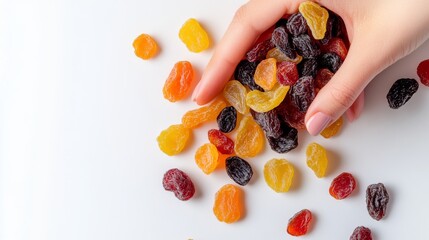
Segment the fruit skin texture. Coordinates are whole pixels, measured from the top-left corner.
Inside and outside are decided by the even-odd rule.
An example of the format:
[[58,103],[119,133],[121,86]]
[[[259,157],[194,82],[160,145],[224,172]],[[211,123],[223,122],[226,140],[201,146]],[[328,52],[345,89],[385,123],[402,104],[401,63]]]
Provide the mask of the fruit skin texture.
[[168,77],[164,84],[163,91],[164,98],[171,102],[175,102],[183,99],[189,96],[190,91],[194,77],[194,71],[192,66],[190,62],[186,61],[180,61],[175,64]]
[[179,37],[184,44],[185,44],[189,51],[197,53],[206,50],[209,46],[210,44],[210,40],[207,33],[204,29],[199,23],[196,19],[190,18],[183,24],[179,32]]
[[391,87],[386,97],[388,101],[389,106],[393,109],[397,109],[405,104],[417,91],[419,86],[417,81],[415,79],[407,78],[403,78],[394,82],[394,83]]
[[225,107],[219,114],[217,117],[217,123],[220,131],[224,133],[228,133],[234,130],[236,126],[237,118],[237,113],[236,109],[232,106],[228,106],[230,107]]
[[281,192],[285,192],[289,191],[290,186],[291,186],[294,174],[294,169],[293,165],[284,159],[270,159],[264,166],[264,177],[267,184],[272,189],[276,192],[280,193]]
[[184,127],[191,129],[195,128],[206,122],[208,122],[216,119],[219,114],[226,106],[226,101],[222,98],[216,98],[213,102],[208,105],[201,107],[197,109],[191,110],[185,113],[182,118],[182,123]]
[[228,102],[232,106],[240,113],[244,115],[245,114],[249,112],[249,108],[246,103],[245,99],[247,94],[247,89],[239,81],[235,80],[232,80],[228,81],[223,90],[223,95],[224,97]]
[[222,222],[228,223],[232,223],[237,221],[241,218],[244,213],[244,195],[242,190],[237,186],[230,184],[226,184],[218,190],[218,191],[215,195],[215,199],[213,207],[213,211],[218,220]]
[[237,155],[244,158],[249,157],[254,157],[260,153],[264,149],[265,140],[263,131],[259,125],[255,122],[251,116],[245,116],[241,121],[238,129],[235,141],[235,145],[234,150]]
[[175,196],[180,200],[184,201],[188,200],[193,196],[195,192],[195,188],[192,181],[187,174],[180,170],[176,168],[168,170],[164,175],[163,180],[163,186],[165,190],[174,192]]
[[314,38],[318,40],[323,39],[325,35],[326,31],[327,21],[328,23],[329,14],[327,10],[316,3],[311,1],[305,1],[307,2],[302,2],[299,6],[299,12],[302,14],[306,21],[308,26],[310,29]]
[[325,138],[330,138],[338,134],[338,133],[341,129],[343,124],[343,117],[340,117],[333,123],[323,130],[320,134],[321,135]]
[[211,173],[217,168],[218,164],[218,158],[219,154],[217,149],[216,146],[210,143],[207,143],[198,148],[195,154],[195,161],[199,168],[207,175]]
[[234,151],[234,144],[233,140],[232,140],[219,130],[215,129],[212,129],[208,131],[208,138],[210,142],[214,145],[221,154],[232,154]]
[[176,155],[180,153],[185,147],[186,146],[190,136],[191,132],[192,131],[187,128],[186,128],[181,124],[176,124],[178,125],[173,125],[169,127],[161,132],[157,139],[158,144],[161,151],[170,156]]
[[272,58],[268,58],[261,61],[258,65],[255,72],[254,78],[256,83],[266,91],[270,90],[274,87],[277,82],[277,63],[276,59]]
[[226,160],[226,170],[228,175],[233,181],[242,186],[245,186],[251,179],[253,175],[253,171],[249,163],[243,159],[237,156],[231,156],[233,157],[228,157]]
[[372,236],[371,231],[370,229],[363,226],[358,226],[353,232],[349,239],[350,240],[372,240]]
[[312,169],[317,177],[320,178],[324,177],[327,169],[328,161],[326,150],[320,145],[314,142],[308,145],[306,151],[307,159],[307,163],[308,167]]
[[356,186],[356,182],[352,174],[345,172],[343,172],[335,178],[333,180],[330,186],[329,191],[330,195],[336,199],[339,200],[346,198],[353,192]]
[[284,99],[290,88],[290,86],[284,86],[278,83],[277,83],[275,87],[270,91],[264,92],[257,90],[250,91],[246,96],[246,103],[249,107],[255,111],[260,112],[266,112],[271,110],[278,106]]
[[141,34],[134,40],[133,45],[135,52],[136,55],[144,60],[148,60],[152,58],[157,54],[158,50],[158,46],[156,42],[150,35],[146,34]]
[[305,235],[308,231],[312,218],[312,213],[308,209],[304,209],[294,215],[289,221],[287,228],[287,233],[288,233],[293,236],[300,236]]
[[384,184],[380,183],[376,184],[369,185],[366,191],[366,199],[367,209],[370,216],[374,219],[378,221],[382,219],[385,216],[388,202],[389,202],[389,195],[386,188],[385,188]]
[[426,86],[429,86],[429,59],[428,59],[419,63],[418,67],[417,68],[417,73],[419,77],[422,84]]

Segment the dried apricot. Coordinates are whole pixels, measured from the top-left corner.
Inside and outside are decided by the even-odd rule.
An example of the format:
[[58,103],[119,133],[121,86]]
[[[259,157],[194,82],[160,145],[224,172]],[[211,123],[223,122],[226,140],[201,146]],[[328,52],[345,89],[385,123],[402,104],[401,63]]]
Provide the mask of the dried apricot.
[[341,129],[343,124],[343,117],[339,117],[336,121],[323,130],[320,134],[325,138],[329,138],[334,136],[338,134],[338,133]]
[[228,223],[232,223],[238,221],[244,214],[244,195],[241,189],[237,186],[230,184],[226,184],[218,190],[215,196],[214,206],[213,207],[213,211],[218,220],[222,222]]
[[216,168],[218,165],[218,156],[219,154],[217,149],[216,146],[210,143],[207,143],[198,148],[195,154],[195,161],[198,166],[205,174],[209,174],[213,172]]
[[171,102],[175,102],[183,99],[189,96],[190,91],[194,77],[194,73],[193,68],[190,62],[186,61],[180,61],[175,64],[168,77],[164,84],[163,91],[164,98]]
[[158,46],[156,42],[150,35],[146,34],[141,34],[135,39],[133,43],[133,48],[134,46],[136,56],[137,56],[145,60],[151,59],[152,58],[157,54],[158,50]]
[[274,87],[277,82],[277,63],[276,59],[272,58],[268,58],[261,61],[258,65],[255,72],[254,78],[256,83],[266,91],[270,90]]

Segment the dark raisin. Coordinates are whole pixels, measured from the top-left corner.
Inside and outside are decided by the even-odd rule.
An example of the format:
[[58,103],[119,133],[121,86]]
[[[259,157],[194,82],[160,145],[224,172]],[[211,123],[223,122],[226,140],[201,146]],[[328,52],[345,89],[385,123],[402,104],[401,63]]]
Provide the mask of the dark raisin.
[[195,191],[195,189],[193,183],[187,174],[180,170],[176,168],[168,170],[164,175],[163,180],[163,186],[165,190],[174,192],[175,196],[180,200],[184,201],[189,199],[194,195]]
[[405,104],[413,95],[413,94],[417,92],[419,85],[416,79],[403,78],[396,81],[392,86],[389,91],[387,95],[388,105],[389,103],[390,108],[395,109],[397,109]]
[[260,62],[250,62],[246,60],[242,60],[237,66],[234,73],[235,77],[236,81],[237,80],[245,86],[249,87],[252,90],[256,90],[263,91],[263,89],[255,83],[254,76],[256,69],[256,68],[259,63]]
[[274,44],[271,41],[271,39],[267,39],[255,45],[251,50],[247,52],[246,57],[249,62],[253,62],[260,61],[266,58],[266,55],[270,49],[274,48]]
[[217,117],[217,122],[219,130],[224,133],[228,133],[235,129],[237,120],[237,112],[235,108],[231,106],[227,107],[225,107],[219,114]]
[[349,239],[350,240],[372,240],[372,236],[371,231],[370,229],[363,226],[356,227]]
[[312,58],[310,59],[305,59],[301,62],[298,65],[298,71],[301,77],[302,76],[312,76],[313,78],[316,76],[318,67],[318,63],[316,59]]
[[314,78],[310,76],[305,76],[298,79],[298,80],[292,87],[290,91],[291,97],[300,111],[303,112],[307,111],[308,108],[315,97]]
[[312,39],[308,34],[301,34],[301,35],[294,37],[293,38],[293,45],[295,48],[298,54],[302,56],[304,58],[314,58],[320,55],[320,50],[316,43]]
[[284,53],[287,57],[291,59],[295,59],[296,58],[296,54],[290,42],[289,41],[288,33],[286,32],[286,28],[282,26],[276,28],[275,29],[272,34],[271,40],[274,45]]
[[370,216],[377,221],[382,219],[385,216],[388,202],[389,202],[389,195],[386,188],[385,187],[382,183],[377,183],[379,184],[375,184],[369,185],[366,191],[366,199],[367,209]]
[[276,21],[275,27],[286,26],[286,25],[288,21],[288,19],[284,18],[279,19],[277,22]]
[[329,11],[329,16],[326,28],[326,30],[324,38],[319,41],[324,45],[326,45],[329,41],[331,38],[339,36],[341,32],[341,26],[340,21],[338,16],[331,11]]
[[266,136],[271,137],[277,138],[281,136],[283,133],[281,125],[281,122],[275,110],[273,110],[266,112],[261,112],[261,113],[254,111],[251,108],[251,113],[254,119],[261,127],[264,131],[266,135]]
[[304,121],[306,112],[301,112],[296,105],[289,94],[288,94],[283,102],[276,108],[275,108],[280,118],[283,122],[285,122],[290,125],[290,126],[300,130],[305,129],[305,123]]
[[294,14],[289,17],[286,26],[289,32],[290,33],[294,36],[298,36],[308,31],[308,27],[306,21],[302,15],[299,12]]
[[328,52],[328,53],[323,54],[319,59],[320,68],[328,68],[331,72],[335,73],[338,70],[342,63],[341,59],[337,54],[332,52]]
[[284,123],[282,128],[283,132],[284,133],[280,136],[276,138],[267,136],[268,141],[270,145],[271,149],[278,153],[285,153],[290,151],[298,146],[298,133],[297,129],[294,128],[289,126]]
[[226,170],[228,175],[233,181],[242,186],[246,185],[250,180],[252,178],[253,172],[251,167],[249,163],[243,159],[237,156],[231,156],[233,157],[228,157],[226,160]]

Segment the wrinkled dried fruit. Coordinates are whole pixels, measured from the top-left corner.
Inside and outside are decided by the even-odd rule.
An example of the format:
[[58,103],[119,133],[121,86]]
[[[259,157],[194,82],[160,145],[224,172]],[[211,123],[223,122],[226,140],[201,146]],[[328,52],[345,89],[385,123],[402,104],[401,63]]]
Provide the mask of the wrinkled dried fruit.
[[237,120],[237,112],[233,106],[228,106],[230,107],[225,107],[220,113],[217,118],[217,123],[220,131],[226,133],[228,133],[235,129]]
[[234,75],[236,80],[237,80],[245,86],[249,87],[252,90],[258,90],[263,91],[262,88],[255,83],[254,76],[257,66],[259,62],[250,62],[246,60],[242,60],[236,67]]
[[246,103],[249,107],[255,111],[260,112],[266,112],[271,110],[278,106],[284,99],[290,87],[288,86],[284,86],[280,84],[276,84],[276,85],[271,91],[263,92],[256,90],[250,91],[246,96]]
[[210,143],[208,143],[203,145],[198,148],[195,154],[195,161],[197,165],[205,174],[209,174],[213,172],[216,168],[218,165],[218,156],[219,154],[217,149],[215,145]]
[[287,32],[285,26],[280,26],[276,28],[275,28],[272,34],[271,41],[275,46],[277,48],[283,52],[287,57],[291,59],[295,59],[296,58],[296,54],[290,42],[289,41],[289,37]]
[[253,157],[259,154],[263,149],[265,140],[264,138],[264,134],[262,130],[259,125],[255,122],[251,116],[245,116],[241,121],[237,131],[234,150],[237,155],[244,158],[249,157]]
[[324,54],[320,57],[319,62],[321,68],[328,68],[331,72],[335,73],[339,69],[342,64],[342,62],[340,58],[337,54],[332,52],[329,52]]
[[417,68],[417,73],[419,77],[422,84],[426,86],[429,86],[429,59],[428,59],[419,63],[418,67]]
[[314,171],[315,175],[319,178],[321,178],[325,176],[326,171],[328,163],[328,160],[326,151],[323,146],[320,145],[314,142],[308,145],[306,150],[307,162],[307,166]]
[[178,199],[183,201],[188,200],[194,195],[195,191],[195,189],[193,183],[187,174],[180,170],[176,168],[168,170],[164,175],[163,180],[163,186],[165,190],[174,192],[175,195]]
[[370,229],[363,226],[356,227],[349,239],[350,240],[372,240],[372,236],[371,231]]
[[188,142],[189,137],[192,131],[188,129],[181,124],[177,124],[179,125],[173,125],[169,127],[161,132],[157,139],[158,144],[161,151],[170,156],[176,155],[180,153],[184,149]]
[[337,54],[340,57],[341,61],[344,61],[347,55],[348,51],[348,50],[344,42],[341,38],[333,38],[327,43],[328,44],[321,47],[322,52],[328,53],[329,52]]
[[306,129],[305,123],[304,121],[306,112],[301,112],[298,108],[295,103],[292,99],[290,94],[288,94],[283,102],[276,108],[275,109],[282,120],[292,127],[297,129],[300,130]]
[[308,232],[312,218],[312,212],[307,209],[303,209],[294,215],[289,221],[287,228],[287,233],[288,233],[293,236],[300,236],[304,235]]
[[233,181],[242,186],[247,185],[247,184],[253,176],[253,172],[251,167],[249,163],[243,159],[237,156],[233,156],[226,159],[226,170],[228,175]]
[[388,105],[389,103],[390,108],[395,109],[397,109],[405,104],[417,91],[419,86],[417,81],[414,79],[407,78],[403,78],[396,81],[392,86],[389,91],[387,95]]
[[274,87],[277,82],[277,61],[273,58],[268,58],[270,59],[265,59],[260,62],[257,67],[254,76],[255,83],[261,87],[266,91],[270,90]]
[[163,88],[163,92],[164,98],[171,102],[175,102],[181,100],[185,98],[189,95],[194,76],[193,68],[190,62],[186,61],[180,61],[175,64],[168,77],[165,83]]
[[264,177],[266,182],[268,186],[276,192],[280,193],[281,192],[285,192],[289,191],[291,185],[293,180],[294,173],[294,169],[293,165],[284,159],[270,159],[264,166]]
[[290,95],[300,112],[306,112],[311,103],[314,99],[316,94],[315,92],[314,85],[314,81],[313,77],[309,76],[306,76],[302,77],[292,86]]
[[317,39],[323,39],[325,35],[329,14],[327,10],[316,3],[311,1],[304,1],[306,2],[302,2],[299,6],[299,12],[302,14],[306,21],[308,26],[310,29],[314,38]]
[[291,86],[296,83],[296,82],[299,78],[299,76],[298,69],[296,64],[292,62],[283,61],[283,62],[278,63],[277,68],[277,78],[279,83],[286,86]]
[[219,189],[215,196],[214,206],[213,207],[213,211],[218,220],[222,222],[228,223],[232,223],[237,221],[241,218],[244,213],[244,198],[242,190],[237,186],[231,184],[227,184],[223,186],[223,187]]
[[182,123],[184,127],[192,129],[206,122],[210,121],[215,120],[221,111],[226,107],[226,103],[224,99],[222,98],[216,98],[211,104],[186,112],[182,118]]
[[347,197],[352,193],[356,186],[356,182],[352,174],[345,172],[343,172],[335,178],[333,180],[330,186],[329,191],[330,195],[336,199],[339,200],[343,199]]
[[254,119],[264,131],[267,137],[270,137],[279,138],[283,133],[281,122],[275,110],[272,110],[267,112],[261,113],[251,110],[251,114]]
[[367,209],[370,216],[374,219],[378,221],[382,219],[385,216],[388,202],[389,202],[389,195],[386,188],[385,188],[384,184],[380,183],[376,184],[369,185],[366,191],[366,199]]
[[301,35],[294,37],[293,38],[293,44],[298,54],[302,56],[304,58],[313,58],[317,57],[320,53],[320,50],[316,43],[311,39],[309,35],[305,34],[301,34]]
[[224,98],[228,101],[228,103],[232,106],[240,113],[244,115],[245,114],[249,112],[249,108],[246,103],[245,100],[247,94],[247,90],[246,89],[239,81],[235,80],[230,80],[232,81],[228,81],[224,88],[223,93]]
[[325,138],[329,138],[334,136],[337,135],[341,128],[343,124],[343,117],[340,117],[333,123],[323,130],[320,134],[321,135]]
[[283,134],[282,134],[278,137],[271,137],[267,136],[268,141],[271,148],[273,150],[278,153],[285,153],[290,151],[294,149],[298,146],[298,133],[297,129],[291,127],[284,123],[283,125],[282,123],[282,128]]
[[266,39],[266,40],[259,43],[254,46],[251,50],[247,52],[246,56],[248,61],[250,62],[254,62],[263,60],[268,52],[268,51],[274,47],[274,45],[271,41],[271,39]]
[[291,33],[295,37],[307,32],[308,28],[306,21],[300,12],[294,14],[289,17],[286,26],[290,34]]
[[317,72],[315,82],[315,90],[317,94],[320,90],[322,88],[328,83],[333,76],[334,75],[329,69],[323,68]]
[[134,40],[133,45],[135,52],[136,56],[137,56],[145,60],[151,59],[153,57],[157,54],[158,50],[158,46],[156,42],[150,35],[146,34],[141,34]]
[[199,23],[196,19],[191,18],[186,21],[182,26],[179,32],[179,37],[184,44],[185,44],[189,51],[197,53],[205,50],[209,47],[210,43],[210,41],[207,33],[204,29]]
[[208,131],[208,138],[210,142],[211,143],[216,146],[217,150],[222,154],[232,154],[234,151],[234,142],[228,137],[219,130],[215,129],[212,129]]
[[317,60],[313,58],[309,59],[307,59],[303,60],[299,65],[298,63],[298,70],[301,77],[304,76],[310,76],[314,78],[316,75],[319,64]]
[[277,62],[284,62],[282,61],[292,62],[296,64],[297,64],[302,61],[302,57],[299,55],[295,55],[297,56],[293,59],[288,58],[282,51],[277,48],[272,48],[274,49],[269,50],[266,56],[266,58],[272,58],[276,59]]

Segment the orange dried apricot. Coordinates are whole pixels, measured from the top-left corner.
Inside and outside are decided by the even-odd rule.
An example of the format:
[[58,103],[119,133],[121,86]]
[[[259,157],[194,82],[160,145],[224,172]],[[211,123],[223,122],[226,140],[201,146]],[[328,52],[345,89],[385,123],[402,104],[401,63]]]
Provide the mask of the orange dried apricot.
[[206,106],[201,107],[197,109],[191,110],[185,113],[182,118],[182,124],[187,128],[191,128],[189,129],[195,128],[204,123],[209,121],[216,120],[217,117],[222,110],[222,109],[226,107],[226,101],[222,98],[217,98],[210,104]]
[[156,55],[158,51],[158,46],[156,42],[150,35],[146,34],[141,34],[133,41],[133,45],[135,52],[136,56],[137,56],[145,60],[146,60],[150,59]]
[[263,60],[258,64],[254,75],[255,83],[261,87],[266,91],[270,90],[274,87],[277,82],[277,63],[276,59],[272,58],[268,58]]
[[194,74],[193,68],[190,62],[186,61],[180,61],[175,64],[168,77],[165,83],[163,88],[163,92],[164,98],[171,102],[175,102],[181,100],[185,98],[189,95],[193,80]]
[[198,166],[205,174],[209,174],[213,172],[216,168],[218,165],[218,158],[219,154],[217,149],[216,146],[210,143],[207,143],[198,148],[195,154],[195,161]]
[[215,196],[214,206],[213,207],[213,211],[218,220],[222,222],[228,223],[232,223],[238,221],[244,214],[244,195],[242,190],[237,186],[230,184],[226,184],[218,190]]

